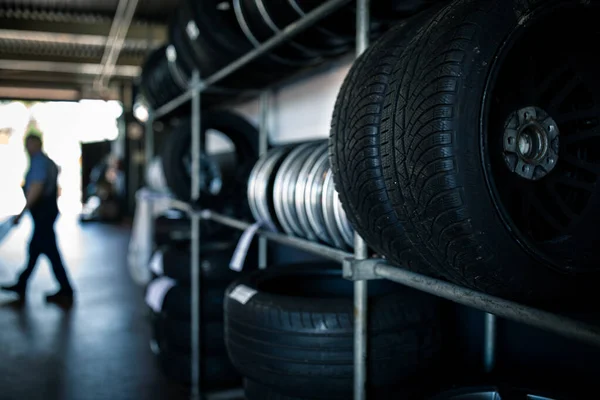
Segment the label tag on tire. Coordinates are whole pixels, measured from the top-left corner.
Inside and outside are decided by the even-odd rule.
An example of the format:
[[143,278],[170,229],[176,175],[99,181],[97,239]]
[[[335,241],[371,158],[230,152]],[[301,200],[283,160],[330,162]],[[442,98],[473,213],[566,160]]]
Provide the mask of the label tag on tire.
[[246,229],[240,238],[236,248],[229,265],[230,269],[238,272],[242,270],[251,242],[258,229],[262,228],[262,223],[257,222],[252,225]]
[[155,252],[150,261],[150,270],[159,276],[163,275],[164,271],[163,264],[163,250],[159,250]]
[[238,285],[229,295],[229,297],[235,300],[244,305],[256,294],[257,294],[257,290],[256,290],[244,285]]
[[191,40],[195,40],[199,35],[199,30],[197,26],[193,20],[190,20],[187,24],[185,29],[188,36]]

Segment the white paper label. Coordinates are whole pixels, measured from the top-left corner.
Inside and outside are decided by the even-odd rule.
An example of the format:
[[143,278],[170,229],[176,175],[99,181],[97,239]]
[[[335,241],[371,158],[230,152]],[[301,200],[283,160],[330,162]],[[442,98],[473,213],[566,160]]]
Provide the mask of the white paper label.
[[152,257],[149,264],[150,268],[151,271],[160,276],[164,274],[164,270],[163,261],[164,255],[162,250],[157,250]]
[[175,286],[176,282],[172,279],[167,277],[162,277],[155,280],[149,284],[146,293],[146,298],[145,296],[146,303],[153,311],[158,313],[162,310],[162,306],[166,295],[171,288]]
[[229,265],[230,269],[238,272],[242,270],[251,242],[258,229],[262,228],[262,223],[257,222],[246,229],[240,238],[235,251],[233,255]]
[[199,30],[197,26],[193,20],[191,20],[187,23],[186,28],[186,32],[191,40],[195,40],[199,35]]
[[229,297],[245,305],[257,292],[256,290],[251,288],[244,285],[238,285],[229,295]]

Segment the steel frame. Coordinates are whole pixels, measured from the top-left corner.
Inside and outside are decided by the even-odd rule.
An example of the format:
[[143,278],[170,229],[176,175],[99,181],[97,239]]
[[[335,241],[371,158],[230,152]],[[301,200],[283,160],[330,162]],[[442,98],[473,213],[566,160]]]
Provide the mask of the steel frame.
[[[567,317],[524,305],[410,271],[399,266],[391,265],[383,259],[368,258],[367,244],[356,234],[353,254],[332,247],[270,231],[258,230],[259,242],[259,267],[264,268],[267,264],[267,240],[291,246],[342,263],[343,277],[354,281],[355,328],[354,345],[354,400],[366,400],[366,383],[368,378],[366,373],[367,341],[366,327],[367,315],[367,281],[374,279],[387,279],[424,292],[485,312],[483,360],[483,369],[489,373],[494,369],[495,360],[496,316],[501,317],[533,326],[600,347],[600,327],[581,322]],[[200,154],[200,94],[204,90],[258,57],[297,34],[352,0],[330,0],[286,28],[280,33],[203,81],[197,71],[194,75],[189,90],[151,113],[146,129],[146,155],[149,162],[153,153],[152,121],[165,116],[186,102],[192,100],[192,130],[193,188],[192,199],[199,199],[198,185]],[[192,322],[193,353],[192,362],[193,398],[201,399],[199,362],[200,357],[199,342],[200,279],[199,274],[200,246],[200,219],[206,219],[239,230],[247,230],[253,224],[223,215],[210,210],[198,210],[192,205],[175,199],[171,205],[188,213],[192,220],[192,307],[194,318]],[[355,0],[357,4],[356,55],[360,55],[368,46],[369,0]],[[266,91],[260,96],[259,151],[261,155],[267,151],[270,104],[270,92]]]

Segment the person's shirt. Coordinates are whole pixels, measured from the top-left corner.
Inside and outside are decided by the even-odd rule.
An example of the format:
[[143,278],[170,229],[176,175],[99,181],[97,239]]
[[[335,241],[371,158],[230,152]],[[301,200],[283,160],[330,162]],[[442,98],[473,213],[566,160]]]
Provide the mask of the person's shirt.
[[30,158],[30,167],[26,175],[24,190],[27,192],[32,183],[36,182],[44,185],[42,196],[44,198],[55,197],[58,189],[57,185],[58,173],[58,168],[54,162],[45,154],[42,152],[38,152]]

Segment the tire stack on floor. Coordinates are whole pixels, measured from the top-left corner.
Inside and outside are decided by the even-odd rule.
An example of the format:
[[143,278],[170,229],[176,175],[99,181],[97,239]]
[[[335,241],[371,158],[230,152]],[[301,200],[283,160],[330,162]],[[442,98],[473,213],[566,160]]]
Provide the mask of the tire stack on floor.
[[[594,20],[600,12],[597,2],[454,1],[390,30],[356,61],[339,92],[331,129],[330,152],[336,188],[350,222],[373,249],[405,267],[491,294],[557,310],[575,300],[579,305],[596,292],[600,261],[599,232],[600,175],[599,136],[600,85],[597,76],[597,62],[578,38],[600,39]],[[554,31],[552,25],[568,23],[577,28],[567,33]],[[547,63],[548,54],[565,62]]]
[[[151,345],[166,376],[176,382],[186,385],[190,383],[192,362],[191,357],[192,340],[191,327],[191,290],[190,248],[186,245],[174,243],[170,245],[164,245],[156,251],[150,266],[156,278],[147,286],[146,301],[152,311],[151,323],[153,334],[153,341]],[[228,267],[236,242],[231,240],[215,240],[202,242],[200,267],[201,281],[201,313],[200,318],[201,384],[204,391],[222,390],[240,387],[241,379],[229,360],[225,346],[223,320],[223,295],[226,288],[234,279],[240,276],[237,272],[231,271]]]
[[[342,278],[339,264],[315,264],[273,266],[250,274],[231,284],[225,295],[225,339],[230,358],[237,369],[245,378],[246,400],[270,400],[351,399],[353,391],[353,334],[354,330],[353,283]],[[435,297],[386,281],[372,281],[369,286],[368,357],[368,398],[381,400],[390,399],[423,399],[425,394],[436,389],[437,380],[431,378],[439,373],[441,342],[440,304]]]
[[250,175],[248,186],[248,200],[254,219],[272,230],[313,241],[319,241],[343,249],[347,249],[353,247],[353,230],[348,221],[335,192],[331,170],[329,165],[326,140],[274,148],[258,160]]
[[[182,0],[169,25],[169,43],[153,52],[144,64],[141,82],[142,92],[148,103],[155,109],[182,93],[188,86],[194,69],[201,71],[203,78],[207,78],[260,45],[325,2],[319,1],[239,0],[218,1],[210,0]],[[262,89],[300,70],[316,66],[329,59],[338,57],[354,49],[356,16],[354,5],[347,5],[268,53],[243,67],[203,94],[203,107],[215,105],[248,89]],[[429,5],[430,0],[375,4],[371,26],[372,37],[376,38],[387,29],[390,19],[406,17]]]

